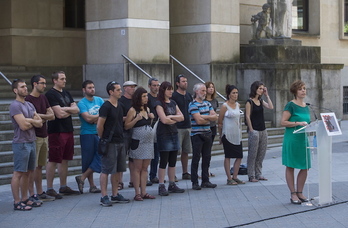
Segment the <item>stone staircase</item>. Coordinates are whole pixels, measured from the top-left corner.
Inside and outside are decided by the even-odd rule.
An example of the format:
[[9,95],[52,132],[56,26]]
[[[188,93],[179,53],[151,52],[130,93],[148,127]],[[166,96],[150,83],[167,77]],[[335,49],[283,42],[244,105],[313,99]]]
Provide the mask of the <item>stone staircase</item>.
[[[12,149],[13,127],[10,118],[8,109],[10,102],[15,98],[12,98],[11,101],[1,101],[0,104],[0,185],[6,184],[10,183],[13,171],[13,156]],[[75,149],[74,160],[69,161],[69,175],[75,175],[81,173],[81,151],[79,138],[80,128],[80,122],[78,116],[74,114],[73,118]],[[268,148],[281,146],[283,138],[284,128],[271,128],[271,122],[266,122],[269,138]],[[218,138],[217,136],[213,144],[212,155],[218,155],[223,154],[223,147],[218,142]],[[248,146],[247,139],[247,134],[245,126],[243,128],[243,148],[246,152]]]

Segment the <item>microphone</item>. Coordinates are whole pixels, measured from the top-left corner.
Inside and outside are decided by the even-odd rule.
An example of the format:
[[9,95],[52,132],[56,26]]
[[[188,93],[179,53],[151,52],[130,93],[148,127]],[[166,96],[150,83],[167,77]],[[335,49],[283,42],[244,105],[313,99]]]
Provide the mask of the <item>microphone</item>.
[[310,103],[306,103],[307,106],[310,106],[315,107],[319,109],[325,110],[331,112],[335,112],[330,109],[322,107],[319,108],[319,106],[311,105]]
[[318,120],[317,116],[315,112],[311,106],[310,107],[310,103],[306,103],[307,107],[308,105],[314,115],[316,121],[317,120]]

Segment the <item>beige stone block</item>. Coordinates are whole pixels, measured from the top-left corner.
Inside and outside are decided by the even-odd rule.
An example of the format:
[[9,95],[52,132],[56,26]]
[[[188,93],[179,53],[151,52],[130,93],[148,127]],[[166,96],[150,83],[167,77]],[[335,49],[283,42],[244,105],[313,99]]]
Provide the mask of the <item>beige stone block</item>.
[[239,25],[239,16],[240,18],[239,9],[239,2],[237,1],[225,0],[223,0],[218,1],[213,1],[214,4],[211,4],[211,23],[216,24],[237,25]]
[[240,51],[239,40],[240,39],[239,34],[232,34],[216,33],[212,33],[211,36],[212,36],[211,49],[212,62],[227,63],[232,63],[239,62],[239,55]]
[[87,39],[88,48],[87,49],[87,64],[108,64],[123,63],[124,61],[122,54],[128,55],[128,48],[129,44],[128,41],[129,37],[128,33],[128,29],[123,29],[125,35],[121,35],[121,29],[107,29],[105,30],[95,30],[87,31],[86,35]]
[[107,20],[116,19],[127,18],[129,13],[128,6],[128,2],[130,1],[118,0],[89,0],[87,1],[86,2],[86,20],[87,22],[92,21]]
[[134,61],[138,63],[169,63],[169,30],[161,29],[156,30],[154,29],[149,29],[129,28],[129,57]]
[[211,56],[211,37],[210,33],[194,33],[190,34],[171,34],[171,44],[170,51],[172,55],[180,61],[186,64],[205,64],[210,63],[212,59]]
[[3,36],[1,37],[0,38],[0,48],[1,52],[0,57],[0,65],[11,65],[12,63],[12,42],[11,37],[7,36]]
[[211,24],[211,0],[171,0],[169,8],[170,10],[170,25],[173,26],[193,25],[198,24]]
[[143,19],[160,20],[164,20],[168,21],[169,19],[169,0],[155,0],[157,1],[151,0],[129,0],[128,3],[128,8],[129,12],[128,17],[131,18]]

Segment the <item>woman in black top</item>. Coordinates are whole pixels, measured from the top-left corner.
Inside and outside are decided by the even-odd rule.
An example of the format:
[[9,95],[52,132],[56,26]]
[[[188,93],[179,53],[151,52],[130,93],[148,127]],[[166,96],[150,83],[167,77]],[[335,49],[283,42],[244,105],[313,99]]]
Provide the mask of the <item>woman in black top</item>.
[[[183,115],[177,105],[176,102],[170,99],[173,93],[173,87],[169,82],[165,81],[161,83],[158,95],[158,100],[155,105],[159,120],[158,126],[156,131],[157,135],[157,140],[158,148],[160,155],[160,162],[158,174],[159,180],[159,187],[158,191],[160,196],[167,196],[169,192],[176,193],[180,193],[184,192],[184,189],[180,189],[175,183],[175,168],[177,157],[177,153],[179,148],[178,133],[177,128],[175,123],[183,121],[184,119]],[[168,173],[169,181],[168,192],[166,189],[164,182],[165,173],[167,164],[168,164]]]
[[[246,103],[245,108],[245,118],[248,129],[248,154],[247,165],[249,181],[252,182],[257,182],[260,180],[268,180],[262,176],[262,163],[264,159],[267,147],[267,130],[266,130],[264,117],[263,108],[273,109],[273,105],[268,93],[267,89],[262,82],[256,81],[252,83],[250,90],[249,98]],[[266,96],[268,102],[261,99],[262,95]]]
[[146,192],[146,187],[148,171],[148,167],[151,161],[154,156],[154,138],[152,129],[151,125],[154,115],[147,106],[148,100],[148,96],[147,91],[143,87],[139,87],[134,93],[132,97],[132,106],[129,110],[125,122],[125,129],[127,130],[133,128],[130,148],[129,157],[133,159],[134,167],[131,173],[132,178],[135,191],[134,201],[141,201],[144,199],[155,199],[155,197],[147,193]]

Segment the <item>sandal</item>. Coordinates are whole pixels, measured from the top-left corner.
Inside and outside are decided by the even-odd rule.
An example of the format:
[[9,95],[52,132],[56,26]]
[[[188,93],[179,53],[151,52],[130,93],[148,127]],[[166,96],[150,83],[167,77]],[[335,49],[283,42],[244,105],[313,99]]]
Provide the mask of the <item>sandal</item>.
[[20,201],[21,202],[15,203],[14,204],[14,210],[24,211],[28,211],[32,209],[32,207],[28,205],[27,205],[24,203]]
[[156,197],[151,195],[147,193],[143,196],[141,197],[144,199],[156,199]]
[[133,182],[129,182],[129,183],[128,187],[131,188],[133,188],[134,187]]
[[138,195],[135,195],[134,200],[137,201],[143,201],[143,199],[140,194],[136,194]]
[[249,177],[249,182],[258,182],[259,180],[252,176]]
[[227,180],[227,185],[238,185],[238,184],[235,180],[231,179],[232,180]]
[[215,177],[215,174],[214,174],[210,172],[209,175],[209,177]]
[[28,206],[33,207],[39,207],[43,204],[36,202],[32,201],[29,199],[28,199],[24,201],[21,201]]
[[298,194],[302,194],[302,192],[296,192],[297,195],[301,202],[309,202],[309,199],[307,198],[302,198],[298,196]]
[[233,180],[239,184],[245,184],[245,182],[240,180],[241,179],[236,178],[232,178],[232,180]]
[[118,186],[118,190],[122,190],[124,187],[124,183],[123,182],[119,182]]
[[256,179],[263,181],[268,181],[268,179],[262,176],[261,176]]

